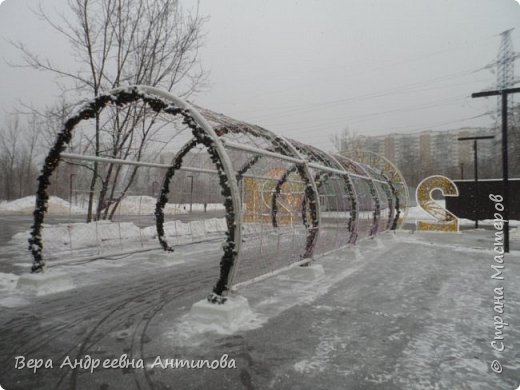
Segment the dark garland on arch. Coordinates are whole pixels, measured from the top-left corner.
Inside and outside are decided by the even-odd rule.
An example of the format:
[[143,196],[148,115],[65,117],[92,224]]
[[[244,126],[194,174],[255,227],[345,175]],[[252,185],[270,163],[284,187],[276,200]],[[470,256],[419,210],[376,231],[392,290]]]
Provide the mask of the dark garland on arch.
[[369,188],[370,193],[375,205],[373,216],[373,224],[370,231],[369,236],[373,237],[377,234],[379,227],[381,211],[381,206],[378,194],[377,195],[377,190],[373,181],[369,176],[367,181]]
[[358,238],[357,229],[358,218],[357,209],[358,208],[357,199],[354,191],[353,184],[350,179],[349,175],[343,175],[344,183],[344,188],[346,192],[351,204],[350,215],[347,226],[347,229],[350,234],[349,241],[348,239],[348,244],[355,244]]
[[[234,240],[235,226],[234,220],[235,214],[231,197],[231,190],[228,184],[221,160],[214,146],[214,142],[195,121],[188,110],[184,110],[166,102],[160,98],[146,94],[135,87],[131,87],[112,94],[102,95],[87,103],[73,116],[66,121],[62,130],[58,133],[55,143],[46,158],[40,175],[37,180],[38,184],[36,195],[36,207],[33,213],[34,219],[29,240],[29,247],[34,259],[31,272],[36,273],[45,271],[45,262],[42,255],[43,245],[41,234],[49,197],[47,189],[50,183],[50,179],[60,160],[60,156],[72,138],[72,131],[81,121],[94,118],[108,103],[122,106],[140,100],[147,104],[155,112],[163,111],[174,116],[182,115],[184,124],[190,127],[195,138],[193,142],[200,143],[207,147],[209,153],[218,170],[222,194],[225,198],[224,204],[226,211],[226,218],[228,229],[226,233],[227,238],[224,247],[224,254],[220,263],[220,276],[208,300],[222,303],[226,300],[220,296],[227,288],[228,276],[237,254]],[[159,238],[164,236],[164,231],[161,226],[164,221],[164,217],[157,220]],[[182,155],[179,160],[172,165],[170,178],[182,162]],[[158,205],[166,199],[166,193],[161,193]],[[166,243],[160,240],[162,247],[166,250],[171,250]]]
[[[296,167],[298,172],[300,176],[304,181],[305,193],[304,199],[306,205],[308,201],[311,220],[311,224],[307,227],[308,233],[306,241],[306,247],[302,259],[312,258],[314,250],[318,236],[319,228],[319,222],[317,214],[317,201],[316,196],[309,178],[306,174],[305,170],[303,166],[297,163]],[[302,215],[307,213],[302,210]],[[303,204],[302,207],[303,210]]]
[[[193,143],[204,145],[207,149],[211,160],[217,168],[221,189],[221,193],[224,198],[224,204],[226,211],[226,221],[228,229],[226,233],[226,244],[223,246],[224,254],[220,262],[220,275],[216,284],[213,288],[212,294],[208,295],[208,300],[213,303],[224,303],[226,299],[222,296],[224,292],[228,290],[228,285],[229,275],[235,259],[237,255],[236,244],[234,240],[236,226],[235,223],[235,213],[232,202],[231,192],[221,159],[215,147],[213,139],[195,122],[188,110],[183,110],[179,113],[183,116],[183,123],[189,127],[192,131],[194,138]],[[167,202],[167,195],[169,191],[169,183],[175,172],[175,170],[179,168],[183,158],[195,144],[189,143],[178,155],[174,164],[169,170],[166,175],[160,197],[156,205],[156,217],[161,218],[164,206]],[[163,248],[169,248],[164,238],[164,230],[162,236],[164,242],[160,242]],[[171,106],[163,110],[168,113],[177,109]],[[159,230],[159,220],[157,220],[158,234]]]
[[[306,240],[306,246],[304,254],[302,255],[302,259],[312,258],[318,237],[319,225],[318,213],[317,209],[318,201],[312,186],[310,177],[308,177],[304,164],[295,164],[296,171],[304,183],[304,197],[305,205],[309,204],[310,218],[310,225],[307,220],[306,213],[301,212],[303,220],[308,232]],[[288,154],[282,146],[286,144],[284,140],[278,136],[274,136],[272,141],[276,152],[283,154]]]
[[[311,258],[315,247],[319,226],[319,222],[317,216],[316,198],[310,182],[305,172],[304,167],[299,164],[295,164],[294,166],[287,170],[285,172],[278,181],[272,193],[271,204],[271,217],[273,227],[278,227],[277,216],[278,211],[277,200],[277,196],[281,193],[281,188],[286,181],[291,173],[297,172],[302,180],[305,188],[302,203],[302,209],[301,214],[303,224],[308,231],[305,250],[302,259]],[[311,223],[310,225],[307,216],[307,205],[308,201],[310,205],[310,211]]]
[[389,213],[388,220],[386,226],[386,230],[391,230],[393,223],[395,207],[394,203],[395,191],[395,190],[392,184],[388,178],[382,173],[381,172],[382,177],[387,181],[388,186],[386,185],[382,186],[383,189],[387,198],[387,200],[389,207]]
[[397,228],[398,221],[401,213],[400,206],[400,199],[396,188],[395,187],[393,182],[387,176],[383,174],[383,177],[386,179],[391,190],[391,192],[395,199],[394,210],[395,210],[395,214],[391,222],[390,229],[391,230],[396,230]]
[[181,168],[183,159],[198,143],[197,139],[193,139],[184,145],[174,158],[170,167],[165,174],[162,187],[161,192],[156,203],[156,208],[154,213],[156,221],[156,229],[159,242],[163,249],[168,252],[173,252],[174,248],[169,245],[165,238],[164,223],[164,208],[168,200],[168,196],[170,183],[176,171]]
[[[350,215],[347,224],[347,230],[349,234],[348,244],[355,244],[357,240],[358,236],[356,229],[358,215],[357,214],[357,199],[353,188],[353,184],[348,175],[343,175],[344,189],[350,201],[351,210],[350,211]],[[278,227],[277,218],[278,209],[277,202],[277,198],[281,192],[281,188],[288,178],[288,176],[296,171],[296,166],[294,166],[286,171],[279,180],[273,192],[271,202],[271,207],[272,211],[271,215],[273,227]],[[302,203],[302,218],[304,226],[308,229],[309,228],[309,224],[307,220],[307,198],[304,196]],[[326,173],[321,179],[317,174],[316,180],[318,189],[329,180],[330,175]]]
[[[297,170],[295,165],[290,168],[291,169],[286,170],[282,176],[278,180],[272,193],[271,202],[271,222],[273,227],[276,228],[278,227],[278,223],[277,218],[278,210],[277,197],[280,195],[282,186],[285,184],[289,176]],[[302,212],[302,217],[303,225],[308,229],[308,222],[306,216],[306,212]],[[302,208],[305,209],[305,196],[302,202]]]
[[[342,175],[344,185],[344,189],[350,202],[350,215],[347,224],[347,231],[349,234],[348,244],[356,244],[358,236],[357,231],[357,200],[354,191],[352,183],[348,174],[346,175]],[[331,175],[326,173],[320,181],[319,179],[318,189],[324,184],[328,181]]]
[[58,165],[60,160],[60,156],[70,141],[72,136],[72,131],[80,121],[94,118],[99,112],[104,107],[109,103],[115,104],[117,106],[122,106],[141,98],[157,113],[166,105],[163,101],[157,98],[143,95],[138,93],[137,88],[128,90],[123,90],[115,95],[102,95],[87,103],[73,116],[66,121],[63,128],[58,134],[54,144],[46,158],[40,175],[37,180],[38,184],[36,195],[35,209],[33,213],[34,222],[31,228],[31,236],[28,241],[30,250],[34,259],[31,272],[36,273],[43,272],[45,268],[45,262],[42,255],[43,245],[41,233],[44,220],[44,216],[48,208],[48,202],[49,196],[47,192],[47,188],[50,183],[50,178]]
[[263,156],[261,155],[255,155],[243,166],[238,170],[236,176],[237,182],[240,182],[243,178],[244,175],[257,163],[258,163]]

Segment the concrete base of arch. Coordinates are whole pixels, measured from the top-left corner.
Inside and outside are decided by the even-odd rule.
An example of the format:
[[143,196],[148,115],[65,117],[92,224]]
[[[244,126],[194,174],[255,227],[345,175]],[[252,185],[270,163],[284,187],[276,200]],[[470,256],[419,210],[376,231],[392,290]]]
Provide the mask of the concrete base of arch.
[[154,254],[154,255],[148,260],[157,265],[161,265],[168,266],[184,264],[185,262],[185,256],[176,252],[162,252]]
[[293,268],[288,271],[287,275],[292,279],[304,281],[312,281],[317,280],[325,276],[325,272],[321,264],[311,263],[312,264],[299,266]]
[[226,297],[226,301],[222,304],[212,303],[206,299],[199,301],[192,305],[190,312],[191,320],[205,327],[214,325],[226,329],[231,330],[238,327],[239,324],[245,319],[252,316],[252,312],[247,299],[239,295],[233,294]]
[[383,248],[384,246],[384,244],[382,240],[379,236],[377,236],[372,239],[372,240],[375,245],[376,248]]
[[346,252],[346,255],[347,259],[361,260],[362,258],[362,254],[359,246],[354,244],[350,244],[347,248],[345,252]]

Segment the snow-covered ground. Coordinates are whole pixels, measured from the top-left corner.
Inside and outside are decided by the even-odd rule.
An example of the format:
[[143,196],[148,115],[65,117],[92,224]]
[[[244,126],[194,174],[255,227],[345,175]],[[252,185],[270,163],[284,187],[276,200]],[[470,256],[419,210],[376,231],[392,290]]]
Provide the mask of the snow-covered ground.
[[[155,226],[140,228],[131,219],[123,222],[59,223],[44,227],[43,233],[50,273],[65,273],[74,281],[75,289],[38,298],[16,286],[21,274],[29,272],[31,259],[27,251],[27,231],[16,234],[8,244],[0,247],[0,260],[11,263],[15,271],[0,273],[0,359],[6,363],[0,369],[0,384],[6,388],[167,388],[172,382],[179,388],[211,388],[336,389],[512,389],[519,385],[520,366],[516,352],[520,347],[520,292],[520,232],[518,221],[512,222],[511,253],[505,256],[504,280],[494,280],[494,229],[465,230],[459,234],[424,233],[407,230],[382,234],[378,240],[362,240],[356,249],[338,251],[320,258],[316,262],[324,267],[325,276],[315,280],[305,278],[291,269],[239,289],[232,294],[247,298],[251,309],[229,325],[202,322],[190,314],[190,305],[205,298],[218,278],[225,222],[223,218],[188,221],[175,220],[165,223],[166,238],[177,247],[172,255],[157,249]],[[125,354],[147,362],[144,369],[86,371],[56,368],[36,371],[14,369],[14,357],[23,354],[62,361],[65,351],[71,357],[117,358]],[[193,359],[219,359],[224,353],[236,361],[237,369],[226,370],[151,369],[151,363],[155,357]],[[504,287],[505,315],[504,342],[508,348],[502,353],[493,350],[495,289]],[[31,209],[35,198],[2,205],[6,213]],[[152,210],[156,201],[135,199],[126,212]],[[414,206],[408,212],[407,223],[432,218]],[[493,359],[503,363],[504,372],[499,376],[489,369]],[[58,214],[70,206],[63,200],[51,199]],[[461,221],[471,227],[473,221]]]
[[[111,388],[118,389],[175,387],[185,389],[213,388],[332,389],[513,389],[519,385],[520,365],[516,352],[520,346],[520,291],[520,247],[516,240],[505,262],[504,281],[492,280],[494,236],[491,230],[472,230],[457,234],[433,234],[405,231],[395,234],[383,234],[379,246],[372,240],[361,241],[358,256],[350,250],[333,253],[318,260],[325,270],[324,278],[307,281],[291,270],[240,289],[237,293],[248,299],[252,311],[231,327],[207,326],[189,314],[191,304],[204,298],[216,281],[222,248],[217,241],[179,247],[170,259],[183,258],[184,264],[165,261],[158,251],[77,264],[60,264],[48,272],[67,272],[77,285],[76,290],[37,298],[13,289],[17,275],[1,275],[0,325],[2,330],[0,357],[5,363],[0,372],[1,385],[7,388]],[[21,354],[62,361],[65,355],[74,357],[117,358],[124,354],[145,361],[144,369],[96,369],[93,373],[79,369],[61,368],[33,370],[14,368],[14,357]],[[199,370],[150,368],[155,357],[189,359],[219,359],[224,353],[236,361],[236,369]],[[490,345],[495,330],[493,316],[494,288],[504,286],[505,320],[510,324],[504,330],[505,352],[497,353]],[[490,365],[496,358],[505,370],[499,375],[491,372]]]
[[[63,223],[44,225],[42,232],[42,239],[44,243],[44,249],[43,254],[46,259],[52,262],[56,260],[65,261],[69,260],[75,261],[83,257],[91,257],[95,255],[113,256],[124,252],[155,248],[159,248],[159,244],[155,225],[141,228],[130,222],[97,221],[90,223]],[[227,228],[225,218],[211,218],[207,219],[186,222],[178,221],[169,221],[164,223],[164,236],[171,245],[181,245],[213,239],[222,237]],[[18,248],[24,258],[28,258],[28,254],[25,250],[30,231],[23,231],[14,235],[8,244],[13,252],[13,247]]]

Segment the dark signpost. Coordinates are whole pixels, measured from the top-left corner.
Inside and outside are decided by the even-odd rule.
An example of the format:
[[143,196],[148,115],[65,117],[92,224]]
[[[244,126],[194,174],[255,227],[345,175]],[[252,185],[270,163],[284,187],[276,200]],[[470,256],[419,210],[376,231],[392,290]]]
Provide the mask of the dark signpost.
[[505,89],[473,93],[472,98],[496,96],[501,96],[502,100],[502,152],[503,174],[503,189],[504,211],[504,219],[505,221],[503,226],[504,238],[504,248],[505,252],[509,252],[509,183],[508,160],[508,133],[507,131],[508,127],[507,119],[508,111],[507,106],[508,94],[520,93],[520,88],[510,88]]
[[478,136],[474,137],[459,137],[457,141],[462,141],[473,140],[474,164],[474,174],[475,188],[474,207],[475,213],[474,211],[475,221],[475,228],[478,228],[479,214],[479,206],[478,201],[479,197],[478,178],[478,153],[477,142],[478,140],[493,139],[495,136]]

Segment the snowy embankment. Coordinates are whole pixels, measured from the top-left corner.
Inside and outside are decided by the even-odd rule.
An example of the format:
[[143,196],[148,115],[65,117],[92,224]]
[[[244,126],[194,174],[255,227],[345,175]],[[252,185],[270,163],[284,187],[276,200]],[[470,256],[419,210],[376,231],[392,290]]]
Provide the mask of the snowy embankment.
[[[100,221],[89,223],[72,222],[53,224],[44,224],[42,231],[43,254],[46,259],[77,259],[100,255],[107,256],[130,251],[138,251],[142,249],[158,248],[159,244],[155,225],[141,228],[126,217],[124,221]],[[223,236],[227,228],[225,218],[213,218],[186,222],[178,221],[165,221],[164,226],[164,235],[169,245],[174,246],[198,242]],[[122,201],[114,218],[118,220],[120,216],[150,216],[154,214],[156,205],[156,199],[148,196],[128,196]],[[77,221],[77,216],[86,215],[86,207],[80,207],[52,195],[48,202],[48,216],[62,216],[75,215]],[[11,215],[31,215],[35,205],[35,196],[30,196],[13,201],[0,203],[0,214]],[[165,216],[186,214],[190,212],[219,211],[225,207],[221,204],[166,204],[164,211]],[[27,243],[31,232],[27,230],[14,235],[9,243],[10,248],[26,255]],[[78,204],[85,206],[87,201],[80,198]]]
[[[157,199],[150,196],[128,196],[123,199],[118,207],[116,215],[154,215]],[[74,205],[56,196],[50,196],[48,203],[48,215],[78,215],[87,214],[87,199],[77,199]],[[35,208],[35,196],[28,196],[17,200],[0,202],[0,214],[23,215],[31,215]],[[177,204],[167,203],[164,208],[164,215],[187,214],[190,210],[190,206],[192,211],[213,211],[224,210],[224,206],[220,203],[202,204]],[[94,209],[98,206],[94,203]]]
[[[92,223],[65,223],[45,225],[42,234],[44,245],[44,255],[47,259],[58,258],[65,256],[75,258],[94,255],[108,255],[123,251],[136,250],[143,248],[159,247],[155,225],[142,228],[130,221],[122,222],[99,221]],[[164,223],[165,237],[170,246],[180,245],[198,242],[219,237],[226,231],[225,218],[214,218],[205,220],[198,220],[189,222],[173,221]],[[156,199],[148,196],[129,196],[121,203],[118,215],[154,215]],[[26,215],[31,214],[34,208],[35,197],[31,196],[13,201],[0,203],[0,213]],[[49,215],[84,214],[86,210],[57,197],[51,196],[49,200]],[[413,224],[418,220],[435,220],[420,207],[413,207],[408,210],[406,221]],[[190,204],[167,204],[165,208],[165,215],[185,214],[189,212]],[[14,235],[11,243],[25,252],[30,232],[26,231]],[[192,204],[192,211],[215,210],[221,210],[224,206],[220,204]],[[511,239],[520,238],[520,221],[511,221]],[[470,220],[460,219],[460,226],[470,226],[475,223]],[[492,220],[481,221],[482,226],[494,224]],[[245,226],[254,230],[258,227],[249,225]],[[245,231],[245,233],[254,233],[254,231]]]
[[[151,247],[158,246],[156,226],[149,226],[141,229],[132,222],[121,222],[99,221],[91,223],[63,223],[43,226],[42,235],[44,246],[44,255],[48,258],[55,258],[73,254],[77,257],[89,254],[86,250],[93,250],[99,253],[108,254],[115,251],[138,249],[142,247]],[[166,222],[164,226],[165,236],[168,242],[175,245],[192,243],[221,236],[227,229],[225,218],[212,218],[210,219],[188,222],[174,221]],[[26,245],[30,232],[26,231],[15,234],[11,240],[11,244],[18,245]]]
[[[0,214],[5,214],[28,215],[32,214],[35,208],[35,195],[22,198],[11,201],[2,201],[0,204]],[[75,214],[81,214],[85,211],[79,207],[72,205],[68,202],[56,196],[50,196],[48,203],[48,213],[52,215],[66,215],[70,213]]]

